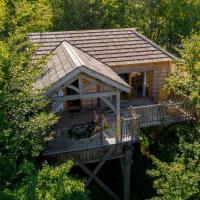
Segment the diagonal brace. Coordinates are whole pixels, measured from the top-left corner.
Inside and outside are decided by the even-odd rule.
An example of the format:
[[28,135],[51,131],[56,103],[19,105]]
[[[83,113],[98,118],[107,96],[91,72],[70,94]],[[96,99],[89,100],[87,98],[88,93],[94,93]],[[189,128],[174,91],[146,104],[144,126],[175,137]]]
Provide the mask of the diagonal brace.
[[93,178],[91,179],[94,179],[96,183],[102,187],[102,189],[103,189],[115,200],[120,200],[120,199],[111,189],[96,176],[94,175],[93,174],[84,164],[80,163],[79,164],[80,168],[87,174]]
[[[96,167],[92,173],[94,176],[97,174],[106,161],[111,153],[113,152],[115,148],[113,147],[112,146],[102,159]],[[86,184],[86,187],[88,187],[90,183],[91,183],[93,178],[91,177],[89,177]]]

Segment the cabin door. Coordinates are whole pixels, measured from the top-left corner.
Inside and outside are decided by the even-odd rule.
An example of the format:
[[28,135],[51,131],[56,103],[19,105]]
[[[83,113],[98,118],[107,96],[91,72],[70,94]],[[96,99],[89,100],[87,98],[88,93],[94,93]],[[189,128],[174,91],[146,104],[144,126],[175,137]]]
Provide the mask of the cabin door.
[[143,84],[144,74],[142,73],[131,73],[131,84],[130,84],[132,88],[131,91],[131,96],[134,97],[142,97],[143,91]]
[[152,77],[153,74],[150,70],[149,72],[145,72],[135,73],[134,72],[129,74],[129,83],[132,88],[131,91],[131,96],[134,97],[149,97],[151,96],[152,86]]

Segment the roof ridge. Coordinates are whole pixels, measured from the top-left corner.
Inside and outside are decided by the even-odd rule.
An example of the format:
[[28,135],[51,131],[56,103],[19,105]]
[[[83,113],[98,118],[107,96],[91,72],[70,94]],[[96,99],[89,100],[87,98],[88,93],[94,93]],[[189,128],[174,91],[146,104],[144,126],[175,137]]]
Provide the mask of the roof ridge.
[[67,53],[71,59],[72,61],[75,65],[77,67],[84,65],[84,63],[81,59],[76,53],[73,49],[71,44],[65,40],[64,40],[60,42],[55,48],[51,50],[49,54],[53,54],[54,50],[55,52],[57,48],[62,47],[63,47],[63,48]]
[[65,33],[69,32],[67,33],[80,32],[85,32],[85,33],[89,32],[93,33],[91,32],[96,32],[97,30],[97,32],[101,31],[99,32],[104,31],[112,31],[127,30],[131,30],[134,28],[129,27],[131,28],[112,28],[108,29],[110,28],[100,29],[87,29],[77,30],[73,30],[57,31],[51,31],[47,32],[49,31],[37,32],[30,32],[28,35],[29,37],[34,35],[46,33],[44,34],[52,34],[50,33],[54,34]]
[[138,32],[135,28],[131,28],[130,30],[131,30],[137,35],[143,39],[148,42],[155,47],[164,53],[169,56],[173,59],[177,59],[179,58],[175,56],[160,46],[158,45],[154,42],[148,38],[144,35]]
[[63,46],[72,60],[73,60],[74,64],[78,67],[85,65],[83,61],[82,60],[73,49],[71,43],[70,45],[67,41],[63,41],[61,44],[62,46],[63,44]]

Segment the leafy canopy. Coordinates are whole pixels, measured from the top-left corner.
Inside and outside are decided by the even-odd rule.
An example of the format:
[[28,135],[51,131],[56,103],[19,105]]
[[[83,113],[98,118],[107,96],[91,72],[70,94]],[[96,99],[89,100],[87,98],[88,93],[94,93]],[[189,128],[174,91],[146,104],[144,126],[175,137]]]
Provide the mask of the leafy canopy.
[[69,161],[69,162],[56,167],[51,167],[46,163],[43,164],[42,168],[38,171],[32,163],[26,161],[22,164],[21,169],[25,175],[25,176],[20,183],[13,191],[7,190],[5,191],[4,195],[10,196],[14,199],[27,200],[27,199],[34,200],[56,200],[61,199],[74,200],[78,200],[80,199],[85,200],[89,200],[88,195],[85,191],[84,183],[72,177],[68,174],[73,165],[73,161]]
[[28,32],[36,30],[44,30],[50,25],[51,19],[51,10],[49,5],[47,5],[45,0],[31,1],[21,0],[23,1],[0,0],[0,5],[1,12],[0,17],[0,170],[0,189],[11,186],[15,179],[20,178],[20,164],[25,160],[32,160],[38,156],[43,149],[45,141],[49,139],[51,135],[51,126],[55,123],[56,119],[54,115],[44,112],[48,102],[45,99],[43,95],[43,91],[34,90],[34,83],[37,76],[41,74],[44,66],[45,60],[43,59],[37,62],[31,62],[30,58],[33,52],[34,48],[26,39]]
[[[150,176],[155,178],[154,187],[157,192],[157,196],[152,199],[159,199],[163,200],[176,199],[185,200],[192,199],[199,199],[200,189],[200,128],[199,119],[197,114],[197,119],[196,124],[192,126],[188,126],[187,129],[183,126],[178,127],[174,133],[174,134],[178,139],[178,143],[177,148],[175,144],[176,151],[174,151],[173,160],[171,163],[165,162],[153,157],[154,169],[147,171]],[[183,48],[180,52],[182,59],[175,67],[173,74],[168,81],[168,88],[173,91],[177,93],[181,93],[186,95],[190,97],[193,102],[196,106],[198,112],[199,111],[200,101],[200,35],[195,34],[190,38],[186,40],[183,40]]]
[[200,104],[200,34],[194,34],[188,39],[183,40],[182,46],[183,50],[179,51],[182,59],[179,63],[176,64],[172,75],[168,81],[168,87],[169,89],[178,93],[182,93],[189,96],[194,102],[198,108]]
[[31,57],[36,47],[31,44],[27,41],[27,33],[34,31],[45,31],[51,24],[52,9],[47,0],[0,0],[0,80],[0,199],[10,199],[25,200],[29,199],[40,200],[47,199],[45,200],[69,199],[73,200],[80,199],[89,199],[85,191],[84,184],[80,181],[69,176],[68,173],[72,166],[72,162],[56,167],[51,167],[46,163],[41,166],[37,161],[38,155],[42,152],[45,142],[51,138],[52,126],[57,120],[53,114],[45,112],[48,104],[47,100],[44,96],[44,91],[34,90],[34,84],[36,79],[42,72],[46,62],[46,58],[33,62]]
[[200,33],[200,4],[199,0],[133,0],[78,0],[74,1],[68,0],[50,0],[53,8],[53,15],[52,19],[53,23],[52,30],[62,30],[60,31],[69,30],[94,29],[113,28],[121,28],[132,27],[136,28],[154,41],[170,50],[176,51],[176,49],[181,43],[182,38],[185,38],[189,36],[193,33]]

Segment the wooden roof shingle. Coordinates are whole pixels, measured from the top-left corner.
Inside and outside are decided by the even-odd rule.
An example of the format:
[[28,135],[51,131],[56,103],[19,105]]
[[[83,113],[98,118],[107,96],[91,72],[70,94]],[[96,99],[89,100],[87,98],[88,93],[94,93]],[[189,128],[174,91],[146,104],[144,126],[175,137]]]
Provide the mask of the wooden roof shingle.
[[125,29],[114,29],[90,30],[74,31],[52,32],[30,33],[28,37],[33,42],[41,46],[36,50],[34,58],[38,58],[50,52],[56,48],[62,41],[66,41],[70,44],[78,48],[91,56],[96,59],[109,66],[123,65],[130,64],[145,63],[166,61],[170,61],[177,58],[165,50],[160,47],[156,44],[132,28]]
[[63,41],[52,53],[45,69],[41,77],[38,78],[35,84],[35,88],[40,89],[51,86],[47,93],[55,90],[65,84],[78,74],[82,72],[112,86],[124,91],[128,92],[130,87],[126,82],[122,79],[108,66],[92,57],[86,53],[69,44],[67,41]]

